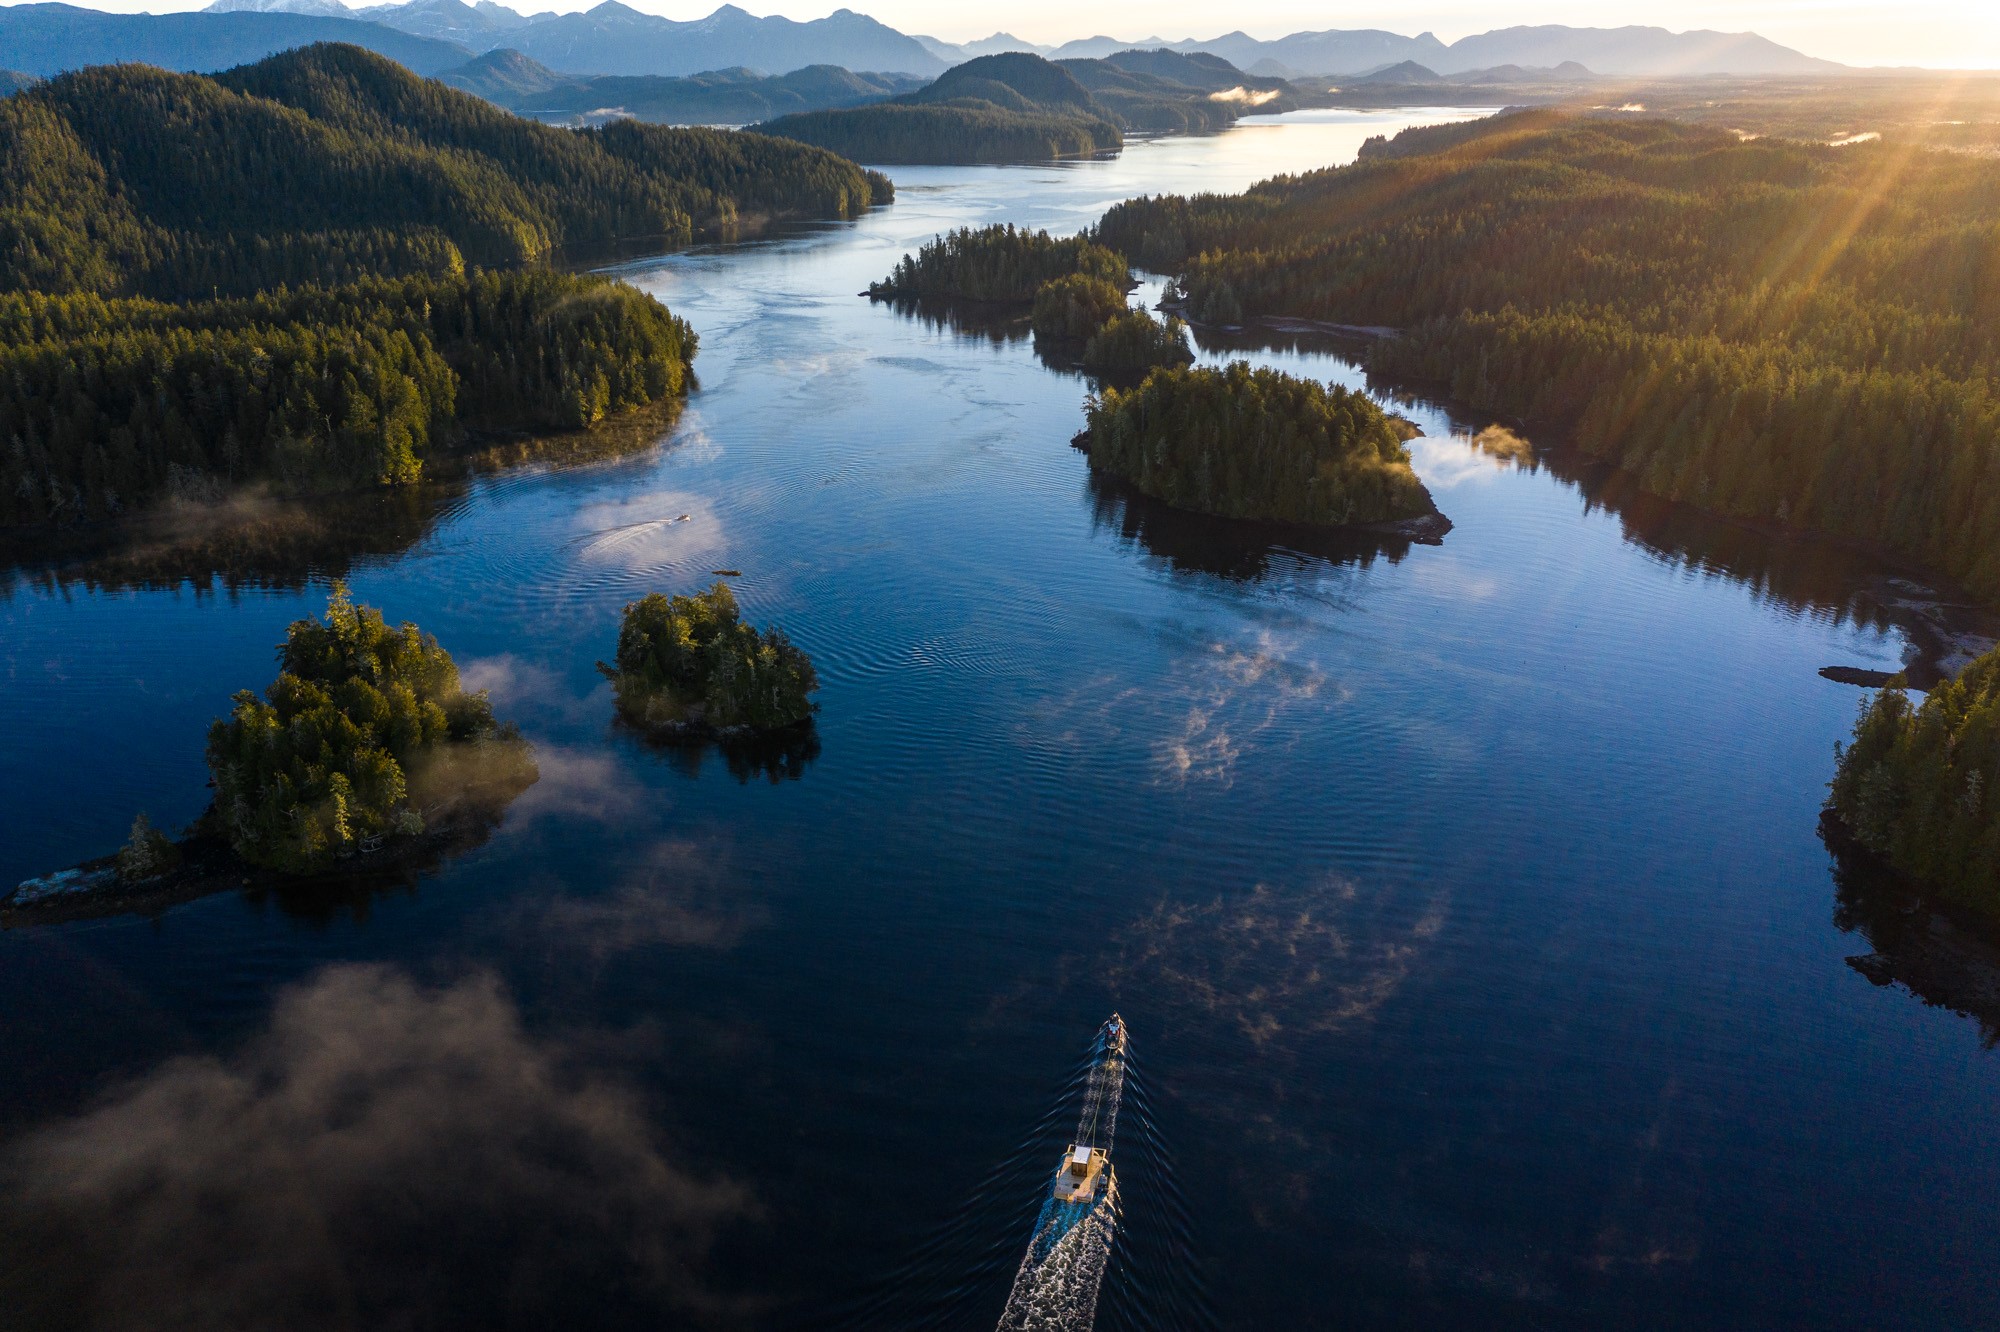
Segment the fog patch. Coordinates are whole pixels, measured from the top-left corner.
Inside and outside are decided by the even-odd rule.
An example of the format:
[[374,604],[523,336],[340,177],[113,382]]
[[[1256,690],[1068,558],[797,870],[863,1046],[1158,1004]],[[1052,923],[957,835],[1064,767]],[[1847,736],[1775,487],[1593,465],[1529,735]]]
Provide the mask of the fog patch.
[[1408,442],[1413,468],[1426,486],[1434,491],[1448,491],[1470,484],[1487,484],[1494,479],[1494,467],[1465,437],[1448,437],[1419,436]]
[[8,1252],[0,1298],[24,1324],[126,1329],[469,1327],[552,1327],[598,1321],[709,1322],[731,1310],[702,1280],[706,1252],[719,1229],[753,1209],[746,1190],[724,1179],[703,1178],[675,1164],[631,1093],[572,1068],[559,1050],[528,1035],[497,979],[481,975],[433,990],[386,966],[336,966],[279,996],[269,1026],[233,1055],[175,1057],[77,1117],[36,1131],[7,1149],[0,1212]]
[[1529,440],[1503,425],[1491,424],[1470,437],[1471,444],[1482,453],[1495,461],[1532,470],[1535,462],[1534,447]]
[[518,721],[530,713],[571,723],[584,723],[610,714],[610,684],[594,674],[592,688],[581,694],[574,693],[569,679],[557,670],[506,652],[495,656],[470,659],[460,664],[461,683],[468,692],[486,691],[498,712]]
[[703,463],[716,461],[722,457],[723,451],[697,419],[684,422],[682,426],[670,439],[676,461],[692,463]]
[[1263,106],[1278,99],[1283,94],[1277,90],[1265,90],[1253,91],[1243,86],[1239,85],[1229,89],[1210,93],[1208,100],[1219,103],[1236,104],[1252,107]]
[[639,949],[665,947],[728,949],[765,918],[761,905],[742,902],[738,884],[728,872],[727,855],[716,848],[685,840],[668,840],[653,847],[642,864],[610,890],[591,896],[561,895],[535,914],[536,935],[599,959]]
[[535,747],[535,759],[541,778],[514,803],[512,815],[521,822],[543,817],[592,819],[607,823],[621,822],[638,812],[642,799],[656,800],[611,754],[544,743]]

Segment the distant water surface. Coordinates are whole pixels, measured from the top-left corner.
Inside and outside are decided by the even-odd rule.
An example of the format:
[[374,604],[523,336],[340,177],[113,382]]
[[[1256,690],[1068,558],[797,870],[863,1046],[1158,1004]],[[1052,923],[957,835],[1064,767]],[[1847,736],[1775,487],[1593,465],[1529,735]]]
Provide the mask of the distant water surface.
[[[540,748],[543,777],[489,843],[414,881],[294,899],[216,896],[165,913],[0,935],[0,1128],[8,1137],[9,1259],[49,1305],[84,1300],[101,1326],[135,1326],[187,1295],[288,1326],[994,1326],[1065,1136],[1090,1035],[1117,1009],[1135,1050],[1116,1163],[1124,1211],[1097,1321],[1115,1328],[1971,1328],[2000,1322],[2000,1061],[1973,1021],[1857,975],[1814,819],[1860,693],[1818,677],[1826,664],[1894,669],[1907,637],[1870,599],[1887,574],[1862,560],[1651,505],[1561,457],[1517,467],[1467,442],[1482,422],[1415,400],[1417,467],[1455,527],[1440,545],[1272,536],[1177,514],[1093,481],[1070,441],[1089,383],[1041,365],[1019,328],[957,329],[855,296],[934,232],[1003,221],[1070,232],[1131,194],[1218,189],[1350,159],[1365,136],[1471,112],[1427,110],[1259,118],[1218,136],[1135,142],[1118,159],[1046,167],[898,169],[898,202],[860,221],[623,265],[701,332],[700,387],[664,444],[613,462],[520,468],[441,490],[341,555],[294,551],[289,572],[197,585],[17,572],[0,609],[0,878],[10,882],[115,847],[138,809],[171,827],[204,806],[203,733],[236,689],[267,684],[285,624],[323,604],[327,572],[346,568],[358,598],[431,630]],[[626,601],[704,585],[726,568],[750,617],[784,625],[823,679],[816,749],[752,760],[651,749],[615,729],[601,676]],[[1365,376],[1331,344],[1211,351],[1359,386]]]

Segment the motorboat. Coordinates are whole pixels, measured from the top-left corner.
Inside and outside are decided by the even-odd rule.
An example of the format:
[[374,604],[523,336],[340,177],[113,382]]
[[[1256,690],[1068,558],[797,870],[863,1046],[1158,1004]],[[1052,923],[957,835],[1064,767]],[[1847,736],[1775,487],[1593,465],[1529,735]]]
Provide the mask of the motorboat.
[[1122,1084],[1127,1031],[1121,1017],[1114,1013],[1100,1029],[1094,1066],[1089,1079],[1077,1139],[1066,1148],[1050,1189],[1054,1204],[1086,1210],[1098,1201],[1110,1176],[1109,1146]]

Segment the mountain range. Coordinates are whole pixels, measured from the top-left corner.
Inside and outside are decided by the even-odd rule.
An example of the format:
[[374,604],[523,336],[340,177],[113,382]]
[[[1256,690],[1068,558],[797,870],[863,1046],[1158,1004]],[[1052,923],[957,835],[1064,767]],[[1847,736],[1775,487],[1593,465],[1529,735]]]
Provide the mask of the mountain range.
[[1275,40],[1259,40],[1239,31],[1208,39],[1150,37],[1136,41],[1100,36],[1076,40],[1054,47],[1036,46],[1001,32],[963,47],[969,55],[998,50],[1029,50],[1053,59],[1096,58],[1129,48],[1208,52],[1251,72],[1288,77],[1365,74],[1408,61],[1445,76],[1508,65],[1548,68],[1574,62],[1605,75],[1748,74],[1806,73],[1840,68],[1835,63],[1810,57],[1754,34],[1700,30],[1677,33],[1658,27],[1582,28],[1546,25],[1494,30],[1447,44],[1427,31],[1412,38],[1383,30],[1334,30],[1295,33]]
[[852,72],[836,66],[811,66],[779,76],[765,76],[744,68],[710,71],[690,76],[578,76],[559,73],[513,50],[490,51],[438,76],[441,81],[530,117],[564,123],[597,123],[623,117],[666,124],[741,125],[797,112],[856,106],[911,92],[927,81],[919,77]]
[[1672,32],[1659,28],[1514,27],[1444,43],[1429,32],[1410,37],[1379,30],[1301,32],[1266,42],[1236,31],[1211,39],[1083,39],[1050,49],[1003,34],[961,45],[905,34],[847,8],[805,23],[724,5],[703,19],[683,22],[648,14],[613,0],[583,12],[523,14],[491,0],[422,0],[349,8],[333,0],[216,0],[207,11],[156,15],[109,14],[55,2],[0,7],[0,65],[38,76],[91,64],[136,60],[181,70],[217,70],[316,41],[344,41],[373,50],[428,75],[486,52],[512,49],[553,70],[571,74],[676,76],[743,67],[778,75],[817,65],[927,77],[978,56],[1021,50],[1058,59],[1098,58],[1135,47],[1212,54],[1261,77],[1358,76],[1406,62],[1443,75],[1507,65],[1549,69],[1573,61],[1605,76],[1699,73],[1802,73],[1839,68],[1749,33]]

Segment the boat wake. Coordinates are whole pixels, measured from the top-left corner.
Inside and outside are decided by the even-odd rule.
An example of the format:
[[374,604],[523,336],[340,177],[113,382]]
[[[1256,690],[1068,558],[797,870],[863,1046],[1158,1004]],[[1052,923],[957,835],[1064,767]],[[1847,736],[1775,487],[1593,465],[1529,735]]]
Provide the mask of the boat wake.
[[1118,1198],[1114,1179],[1099,1202],[1084,1217],[1065,1227],[1052,1220],[1046,1206],[998,1326],[1001,1332],[1086,1332],[1094,1326],[1099,1293],[1110,1255],[1117,1222]]
[[1088,1332],[1095,1322],[1098,1299],[1117,1228],[1120,1201],[1110,1157],[1124,1085],[1127,1057],[1125,1025],[1115,1014],[1098,1033],[1075,1138],[1055,1173],[998,1327],[1001,1332]]

